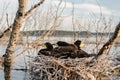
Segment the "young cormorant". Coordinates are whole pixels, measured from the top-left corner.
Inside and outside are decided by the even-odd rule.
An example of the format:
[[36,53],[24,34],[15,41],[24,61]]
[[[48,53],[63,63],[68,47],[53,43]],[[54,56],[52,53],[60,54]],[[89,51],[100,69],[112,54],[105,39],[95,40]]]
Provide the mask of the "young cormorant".
[[58,41],[56,44],[59,46],[69,46],[70,44],[64,41]]
[[74,43],[78,48],[78,50],[76,50],[72,52],[71,51],[71,56],[69,57],[73,58],[77,58],[76,57],[80,58],[89,57],[96,56],[96,54],[90,54],[85,51],[81,49],[81,46],[83,46],[83,43],[79,40],[75,41]]
[[83,58],[88,57],[96,56],[96,54],[89,54],[83,50],[79,49],[81,50],[75,50],[75,51],[70,53],[70,55],[71,53],[70,58],[77,58],[75,57],[79,58]]
[[95,54],[89,54],[86,52],[82,50],[81,50],[79,45],[81,44],[81,41],[77,40],[77,42],[76,40],[74,44],[70,44],[65,42],[65,45],[63,46],[64,45],[53,48],[53,45],[51,43],[47,42],[44,44],[46,47],[45,49],[41,49],[38,54],[38,55],[42,54],[46,56],[51,56],[59,58],[69,58],[67,57],[73,58],[77,58],[75,57],[81,58],[95,56]]
[[60,57],[64,57],[65,58],[67,56],[68,52],[66,52],[66,53],[61,51],[61,52],[55,50],[57,49],[54,49],[52,44],[48,42],[47,42],[43,45],[47,48],[43,49],[41,49],[38,54],[38,55],[42,54],[46,56],[51,56],[59,58]]
[[62,41],[58,41],[57,44],[59,47],[55,48],[58,50],[56,51],[63,52],[69,52],[62,55],[67,55],[67,57],[74,58],[79,57],[77,58],[91,57],[97,55],[95,54],[89,54],[83,50],[82,51],[81,46],[83,46],[83,42],[82,44],[81,40],[77,40],[73,43],[75,44],[70,44],[66,42]]
[[78,40],[73,43],[77,46],[78,50],[80,50],[81,45],[81,43],[82,45],[81,40]]
[[48,56],[52,55],[51,54],[52,49],[53,51],[53,47],[51,43],[47,42],[43,45],[47,48],[45,48],[40,50],[38,54],[38,55],[42,54]]
[[75,44],[71,44],[63,41],[58,41],[57,43],[58,47],[55,48],[56,51],[61,52],[70,52],[76,50],[80,50],[81,41],[79,40],[78,40],[73,43]]

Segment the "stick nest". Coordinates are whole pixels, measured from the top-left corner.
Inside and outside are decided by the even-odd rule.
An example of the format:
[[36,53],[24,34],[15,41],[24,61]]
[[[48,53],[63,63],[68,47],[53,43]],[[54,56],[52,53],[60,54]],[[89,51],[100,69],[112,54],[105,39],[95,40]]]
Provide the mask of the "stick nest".
[[90,62],[90,58],[79,58],[73,59],[67,58],[69,59],[64,59],[56,58],[42,55],[38,55],[40,56],[35,57],[33,61],[30,65],[30,73],[32,80],[107,80],[105,79],[119,80],[120,78],[120,61],[117,60],[118,57],[120,57],[120,54],[119,56],[114,55],[110,56],[110,55],[101,59],[96,62],[95,62],[93,66],[86,66],[86,64],[89,60]]

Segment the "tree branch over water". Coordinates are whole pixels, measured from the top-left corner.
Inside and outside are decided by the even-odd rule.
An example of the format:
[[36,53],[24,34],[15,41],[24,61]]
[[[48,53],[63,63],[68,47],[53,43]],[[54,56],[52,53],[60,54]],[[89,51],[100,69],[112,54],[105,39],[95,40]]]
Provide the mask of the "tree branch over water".
[[107,52],[110,48],[116,41],[117,39],[120,35],[120,21],[118,25],[117,25],[113,35],[112,36],[103,46],[98,53],[97,56],[96,56],[87,64],[92,63],[95,61],[96,58],[96,60],[103,56],[103,55],[107,55]]
[[97,58],[101,56],[102,56],[103,52],[105,55],[107,53],[104,53],[104,52],[110,48],[116,41],[116,40],[120,35],[120,21],[119,23],[116,27],[115,31],[113,35],[109,40],[110,41],[106,42],[100,50],[98,54],[97,53]]

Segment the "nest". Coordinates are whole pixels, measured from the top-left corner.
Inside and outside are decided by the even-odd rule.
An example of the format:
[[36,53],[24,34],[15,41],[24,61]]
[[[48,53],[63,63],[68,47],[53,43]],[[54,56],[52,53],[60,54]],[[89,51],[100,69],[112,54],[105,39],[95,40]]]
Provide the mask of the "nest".
[[[118,74],[120,73],[120,67],[116,67],[119,68],[116,74],[115,69],[116,69],[115,67],[111,65],[113,61],[115,62],[110,56],[106,58],[102,59],[97,62],[95,62],[93,66],[86,66],[86,63],[91,59],[89,58],[79,58],[73,59],[67,58],[69,59],[63,59],[45,56],[44,55],[40,55],[36,57],[35,57],[32,63],[31,64],[30,73],[32,80],[104,80],[109,79],[116,80],[120,78],[120,76]],[[119,66],[120,64],[118,65],[115,66]],[[117,74],[117,77],[114,76],[116,76]]]

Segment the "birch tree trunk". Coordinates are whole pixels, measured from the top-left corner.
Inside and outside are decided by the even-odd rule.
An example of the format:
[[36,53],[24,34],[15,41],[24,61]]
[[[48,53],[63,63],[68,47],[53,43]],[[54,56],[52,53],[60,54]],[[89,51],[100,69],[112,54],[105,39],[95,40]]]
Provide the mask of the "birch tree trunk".
[[6,52],[4,58],[5,56],[4,61],[4,74],[5,80],[11,80],[10,75],[10,71],[12,60],[12,58],[16,44],[17,39],[20,29],[21,25],[22,27],[22,22],[24,18],[25,8],[25,4],[26,0],[18,0],[19,6],[18,10],[16,14],[16,17],[13,24],[12,31],[10,37],[9,43],[7,47]]

